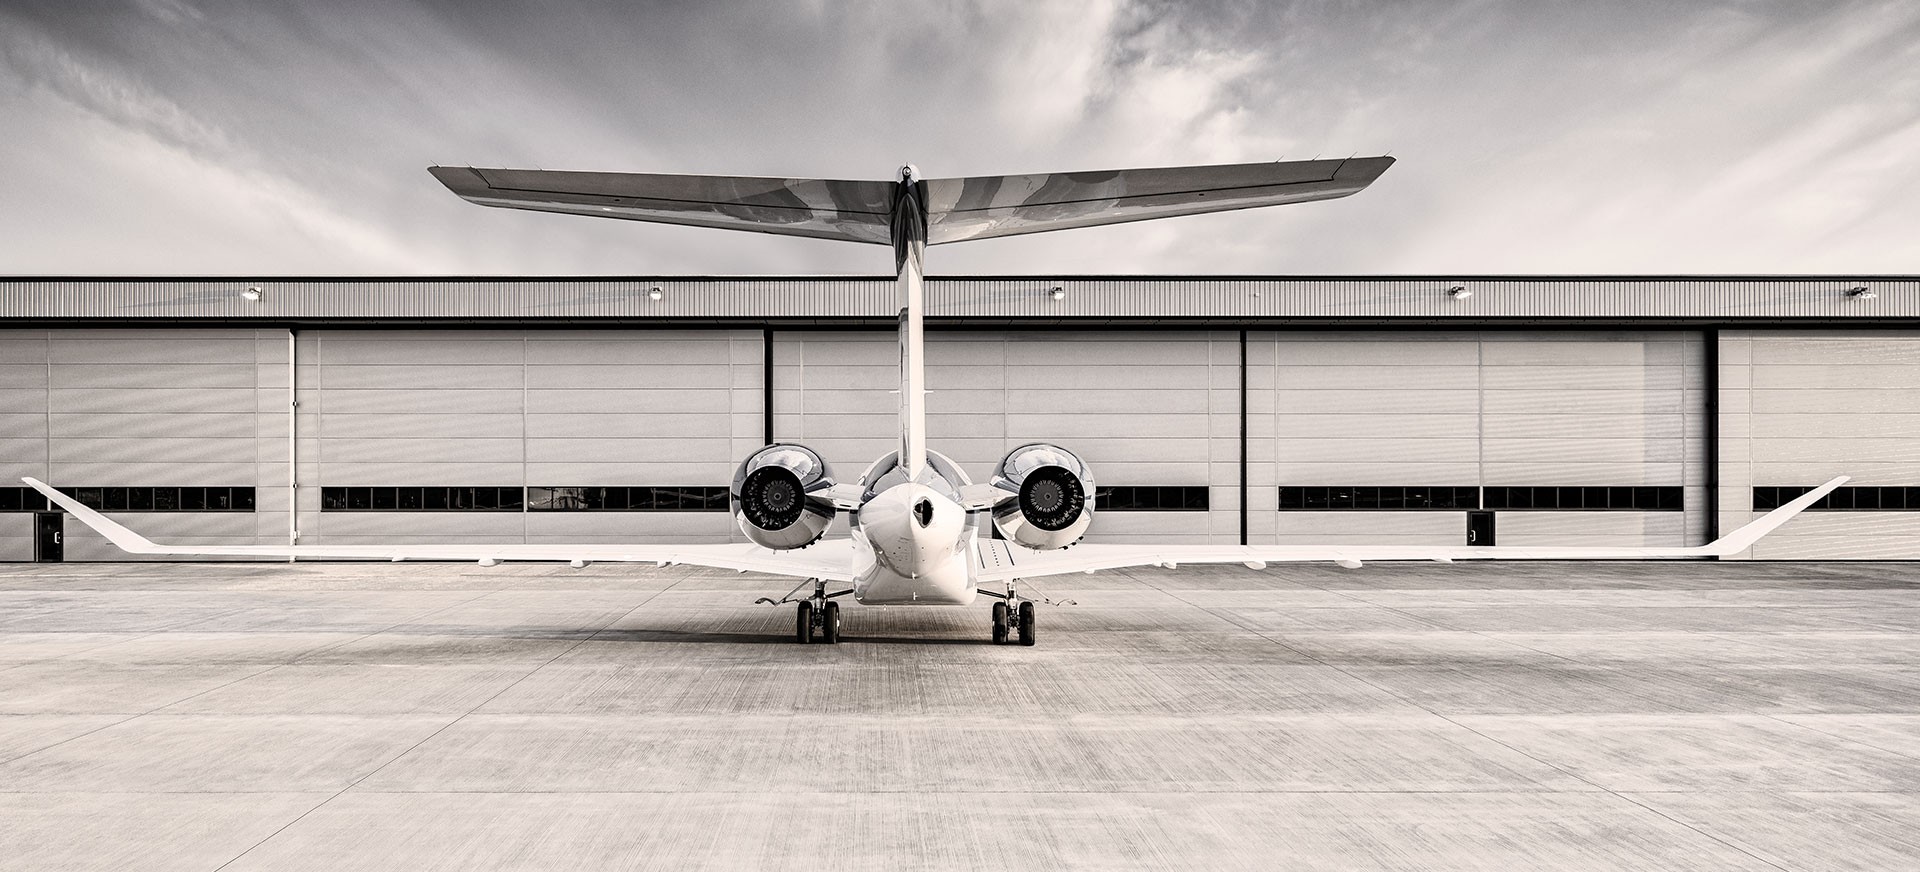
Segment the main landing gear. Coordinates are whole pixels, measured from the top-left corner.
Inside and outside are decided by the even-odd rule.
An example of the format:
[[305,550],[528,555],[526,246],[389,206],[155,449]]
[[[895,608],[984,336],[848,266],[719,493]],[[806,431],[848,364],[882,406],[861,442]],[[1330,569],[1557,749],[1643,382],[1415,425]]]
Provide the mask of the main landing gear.
[[1017,592],[1014,582],[1008,581],[1006,593],[1002,594],[986,591],[980,592],[1002,599],[992,605],[993,625],[992,637],[995,644],[1007,644],[1010,636],[1016,634],[1020,645],[1031,646],[1035,644],[1035,603],[1020,596]]
[[825,582],[815,579],[815,590],[813,596],[799,601],[796,610],[795,641],[802,644],[813,643],[817,631],[819,641],[825,644],[837,644],[840,636],[840,605],[831,598],[847,592],[828,595],[825,590]]

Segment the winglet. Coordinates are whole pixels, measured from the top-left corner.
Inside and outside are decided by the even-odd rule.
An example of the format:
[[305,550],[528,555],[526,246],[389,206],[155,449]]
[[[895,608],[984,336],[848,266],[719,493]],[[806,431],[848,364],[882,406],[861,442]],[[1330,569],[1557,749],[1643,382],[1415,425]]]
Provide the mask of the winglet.
[[1701,553],[1716,556],[1728,556],[1744,551],[1753,546],[1756,542],[1823,498],[1849,480],[1850,476],[1843,475],[1836,477],[1807,493],[1769,512],[1760,518],[1701,548]]
[[62,509],[72,514],[120,548],[130,553],[148,554],[178,553],[176,549],[158,545],[88,507],[71,497],[34,478],[25,477],[21,480],[32,487]]

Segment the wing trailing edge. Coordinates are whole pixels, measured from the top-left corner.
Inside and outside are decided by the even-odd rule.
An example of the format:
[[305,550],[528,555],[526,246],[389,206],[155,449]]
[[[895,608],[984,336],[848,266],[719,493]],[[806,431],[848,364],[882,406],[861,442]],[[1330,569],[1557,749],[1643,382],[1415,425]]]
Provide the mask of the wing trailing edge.
[[1369,562],[1450,562],[1464,560],[1625,560],[1710,558],[1731,556],[1744,552],[1850,479],[1841,475],[1719,539],[1701,546],[1599,547],[1574,546],[1382,546],[1348,545],[1223,546],[1081,545],[1064,551],[1035,552],[998,542],[983,542],[981,546],[1003,549],[990,564],[984,557],[979,576],[981,583],[1141,566],[1175,567],[1181,564],[1264,564],[1274,562],[1330,562],[1346,568],[1358,568]]
[[612,562],[680,564],[834,581],[851,581],[854,575],[851,542],[837,539],[797,551],[772,551],[746,543],[677,545],[562,544],[205,545],[170,545],[154,542],[35,478],[21,480],[127,553],[139,555],[190,557],[224,556],[332,560],[408,560],[473,561],[489,565],[500,562]]

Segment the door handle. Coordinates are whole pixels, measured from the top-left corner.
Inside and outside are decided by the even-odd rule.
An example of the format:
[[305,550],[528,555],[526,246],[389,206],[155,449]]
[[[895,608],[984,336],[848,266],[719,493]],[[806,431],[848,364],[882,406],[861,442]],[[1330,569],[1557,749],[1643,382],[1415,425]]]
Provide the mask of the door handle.
[[62,543],[61,539],[62,535],[62,531],[56,531],[53,535],[52,542],[57,545]]

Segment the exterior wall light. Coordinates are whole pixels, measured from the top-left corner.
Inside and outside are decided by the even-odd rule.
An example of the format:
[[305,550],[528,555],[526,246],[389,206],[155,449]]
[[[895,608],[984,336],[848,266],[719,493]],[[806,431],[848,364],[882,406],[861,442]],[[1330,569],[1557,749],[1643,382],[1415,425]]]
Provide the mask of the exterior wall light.
[[647,297],[653,301],[660,301],[663,297],[663,291],[658,287],[652,287],[647,293]]
[[239,294],[243,299],[249,302],[257,302],[261,300],[263,296],[262,289],[258,286],[250,286]]
[[1447,289],[1446,293],[1451,298],[1455,300],[1464,300],[1472,296],[1473,292],[1465,287],[1456,285]]
[[1066,295],[1063,287],[1056,286],[1049,291],[1049,295],[1052,300],[1057,301],[1063,300]]
[[1859,286],[1850,289],[1845,292],[1846,297],[1857,300],[1872,300],[1877,298],[1877,294],[1869,288],[1864,286]]

